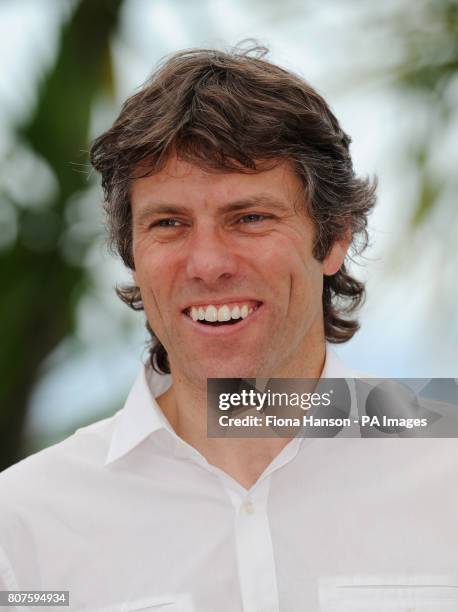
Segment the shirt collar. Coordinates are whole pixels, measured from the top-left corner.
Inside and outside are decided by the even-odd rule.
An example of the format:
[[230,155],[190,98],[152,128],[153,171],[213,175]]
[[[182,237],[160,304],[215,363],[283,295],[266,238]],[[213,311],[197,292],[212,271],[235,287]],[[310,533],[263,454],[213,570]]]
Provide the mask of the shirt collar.
[[[124,456],[136,447],[152,434],[161,429],[169,431],[172,435],[176,435],[170,424],[155,399],[167,390],[171,384],[171,376],[158,374],[152,370],[151,366],[148,364],[143,366],[129,394],[122,410],[117,413],[113,432],[105,463],[107,465]],[[331,347],[327,343],[325,364],[322,373],[321,378],[346,378],[355,377],[355,373],[347,367],[343,363]]]
[[105,461],[105,465],[112,463],[125,455],[157,430],[164,429],[174,433],[170,424],[155,399],[167,390],[171,384],[171,376],[159,374],[153,371],[150,365],[144,365],[133,385],[123,408],[117,415],[108,453]]

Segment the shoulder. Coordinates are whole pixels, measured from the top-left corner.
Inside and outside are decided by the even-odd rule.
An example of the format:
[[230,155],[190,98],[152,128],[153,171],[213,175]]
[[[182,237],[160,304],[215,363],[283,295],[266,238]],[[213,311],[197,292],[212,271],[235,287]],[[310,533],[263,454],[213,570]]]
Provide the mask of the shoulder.
[[39,579],[41,572],[53,567],[53,560],[61,551],[62,546],[73,541],[74,533],[95,521],[91,514],[93,510],[92,497],[97,496],[96,507],[103,493],[103,487],[107,474],[105,462],[114,427],[119,413],[111,417],[82,428],[61,442],[34,454],[3,471],[0,476],[0,587],[13,589],[15,583],[31,588],[41,589]]
[[85,473],[102,468],[108,451],[114,425],[119,413],[111,417],[79,429],[73,434],[64,440],[26,458],[0,473],[0,497],[2,501],[2,509],[16,507],[22,504],[41,499],[52,492],[64,491],[70,484],[71,477],[78,478]]

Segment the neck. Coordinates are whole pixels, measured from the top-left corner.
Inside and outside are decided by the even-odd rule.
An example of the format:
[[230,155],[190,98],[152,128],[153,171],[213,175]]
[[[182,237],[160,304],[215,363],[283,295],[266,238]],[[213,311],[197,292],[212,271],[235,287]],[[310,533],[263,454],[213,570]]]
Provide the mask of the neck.
[[[172,369],[173,383],[169,390],[156,399],[158,403],[177,435],[201,453],[209,463],[223,470],[248,490],[254,484],[265,469],[292,438],[208,438],[207,433],[207,409],[206,384],[196,385],[191,383],[185,378],[176,373]],[[319,378],[323,369],[325,360],[325,347],[324,342],[306,362],[302,369],[295,368],[286,368],[280,373],[274,373],[277,378]]]

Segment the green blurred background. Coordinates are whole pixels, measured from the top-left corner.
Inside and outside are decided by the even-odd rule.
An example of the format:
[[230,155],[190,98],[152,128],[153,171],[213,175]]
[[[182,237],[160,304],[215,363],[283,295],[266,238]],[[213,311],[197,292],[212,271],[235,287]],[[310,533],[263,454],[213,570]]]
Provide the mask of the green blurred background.
[[145,354],[143,315],[131,313],[117,301],[112,287],[128,279],[127,271],[106,251],[99,182],[87,163],[90,141],[113,122],[123,100],[145,80],[161,57],[178,49],[199,46],[226,47],[250,36],[270,47],[272,60],[305,76],[328,100],[351,137],[356,171],[380,176],[379,205],[371,220],[371,247],[354,272],[368,281],[369,297],[362,313],[363,331],[338,351],[352,366],[390,377],[453,377],[458,375],[457,270],[458,214],[457,210],[458,72],[458,3],[448,0],[400,0],[381,3],[293,0],[79,0],[3,0],[0,4],[0,268],[1,272],[0,417],[0,470],[73,432],[76,428],[119,410]]

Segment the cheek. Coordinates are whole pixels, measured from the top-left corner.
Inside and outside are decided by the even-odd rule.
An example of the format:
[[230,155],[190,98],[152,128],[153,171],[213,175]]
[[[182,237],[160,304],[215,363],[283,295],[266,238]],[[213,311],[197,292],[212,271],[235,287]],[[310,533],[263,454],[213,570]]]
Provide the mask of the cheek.
[[321,307],[321,297],[322,291],[320,265],[312,256],[308,257],[304,252],[305,248],[300,249],[290,241],[277,244],[269,253],[259,254],[258,266],[262,266],[264,278],[271,291],[272,296],[272,312],[274,317],[279,320],[288,319],[295,328],[300,325],[304,317],[308,319],[307,313],[311,314]]
[[314,260],[312,255],[308,253],[308,245],[306,240],[300,236],[293,234],[292,236],[288,235],[277,234],[273,240],[270,236],[268,240],[260,242],[255,248],[250,248],[250,258],[258,270],[262,270],[267,277],[281,286],[311,276],[314,267],[313,264]]
[[[315,259],[310,251],[309,245],[306,239],[295,236],[295,240],[287,239],[277,240],[275,244],[272,244],[265,254],[265,266],[285,279],[290,278],[293,282],[308,284],[313,284],[321,275],[322,264]],[[264,255],[260,254],[260,258]]]
[[297,245],[295,249],[291,248],[288,260],[291,274],[291,301],[299,302],[302,309],[315,309],[316,305],[321,305],[323,281],[323,276],[322,263],[316,260],[313,256],[305,247],[299,248]]
[[308,262],[303,265],[299,276],[297,280],[297,292],[301,301],[304,306],[311,310],[315,310],[317,306],[321,307],[323,284],[323,278],[321,266],[320,262]]
[[159,253],[155,253],[150,250],[140,248],[134,251],[134,260],[136,268],[134,274],[134,280],[141,291],[143,301],[146,306],[159,300],[161,295],[166,289],[166,282],[169,277],[169,273],[167,270],[167,259],[159,256]]

